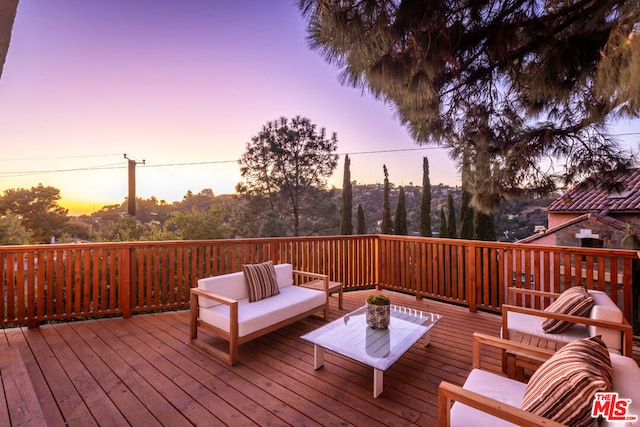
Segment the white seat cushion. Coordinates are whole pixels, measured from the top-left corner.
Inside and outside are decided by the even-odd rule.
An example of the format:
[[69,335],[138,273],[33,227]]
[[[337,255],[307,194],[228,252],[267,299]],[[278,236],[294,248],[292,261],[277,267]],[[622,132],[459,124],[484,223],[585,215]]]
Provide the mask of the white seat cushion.
[[[269,326],[320,306],[326,303],[326,293],[297,286],[287,286],[280,289],[280,294],[255,302],[249,303],[248,298],[239,299],[238,320],[238,336],[242,337]],[[201,307],[199,315],[201,320],[224,331],[229,333],[229,306],[222,304],[206,308]]]
[[[482,395],[519,408],[526,389],[526,384],[489,372],[478,369],[472,370],[464,384],[465,389],[473,391]],[[455,402],[451,409],[451,427],[491,427],[516,426],[513,424],[458,402]]]

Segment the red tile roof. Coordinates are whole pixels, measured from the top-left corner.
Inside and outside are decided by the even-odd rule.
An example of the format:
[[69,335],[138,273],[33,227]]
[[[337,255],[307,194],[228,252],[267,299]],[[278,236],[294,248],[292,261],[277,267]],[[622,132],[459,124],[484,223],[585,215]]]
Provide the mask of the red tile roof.
[[[608,216],[595,213],[588,213],[574,218],[566,222],[556,226],[543,232],[532,235],[517,241],[517,243],[531,243],[545,236],[556,233],[560,230],[572,225],[588,220],[596,221],[621,231],[627,231],[627,224],[624,222]],[[640,233],[640,229],[634,229],[633,231],[636,235]]]
[[568,192],[558,198],[551,203],[548,208],[548,213],[580,213],[597,212],[601,213],[628,212],[640,211],[640,169],[633,169],[620,180],[623,187],[620,193],[609,193],[599,190],[582,191],[575,189]]

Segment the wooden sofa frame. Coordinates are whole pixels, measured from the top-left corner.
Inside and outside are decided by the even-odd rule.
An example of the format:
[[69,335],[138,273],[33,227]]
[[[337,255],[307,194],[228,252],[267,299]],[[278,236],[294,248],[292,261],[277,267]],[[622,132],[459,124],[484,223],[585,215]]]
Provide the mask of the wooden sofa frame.
[[544,310],[524,307],[515,305],[515,299],[518,294],[524,296],[550,298],[557,298],[561,293],[532,290],[521,288],[510,287],[508,290],[507,300],[513,304],[502,304],[502,337],[509,340],[508,323],[508,318],[507,314],[509,311],[519,313],[531,315],[543,318],[548,318],[566,321],[591,326],[596,326],[619,331],[622,333],[622,355],[631,357],[633,353],[633,331],[632,327],[627,320],[623,318],[623,322],[620,323],[577,316],[545,312]]
[[[238,364],[238,347],[242,344],[264,335],[309,316],[322,309],[324,320],[328,319],[329,300],[327,296],[325,304],[263,328],[245,336],[239,338],[238,315],[238,301],[224,296],[206,292],[196,287],[191,289],[190,306],[190,342],[210,353],[226,361],[232,366]],[[229,306],[230,316],[230,331],[228,332],[200,320],[199,313],[198,297],[204,297]],[[227,341],[228,341],[228,353],[224,351],[197,339],[197,332],[198,326],[202,328]],[[324,293],[328,295],[329,280],[327,275],[301,271],[293,269],[293,276],[306,277],[324,281]],[[294,280],[293,286],[300,286]]]

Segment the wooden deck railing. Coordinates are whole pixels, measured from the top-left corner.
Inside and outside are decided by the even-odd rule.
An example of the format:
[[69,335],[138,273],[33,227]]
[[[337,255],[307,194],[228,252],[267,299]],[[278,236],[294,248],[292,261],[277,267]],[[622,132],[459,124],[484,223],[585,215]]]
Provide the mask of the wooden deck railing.
[[378,235],[190,241],[105,243],[70,245],[0,246],[0,277],[3,283],[2,294],[4,303],[0,305],[0,325],[27,324],[32,327],[42,322],[62,319],[116,315],[129,316],[133,313],[187,307],[189,288],[195,285],[198,278],[241,270],[241,264],[271,260],[277,263],[290,262],[298,269],[329,274],[332,280],[341,281],[347,290],[376,286],[467,306],[473,311],[479,309],[497,311],[504,300],[507,286],[523,286],[535,289],[559,291],[572,284],[584,284],[587,288],[606,290],[619,305],[630,322],[633,318],[632,291],[636,252],[629,251],[550,247],[444,239]]

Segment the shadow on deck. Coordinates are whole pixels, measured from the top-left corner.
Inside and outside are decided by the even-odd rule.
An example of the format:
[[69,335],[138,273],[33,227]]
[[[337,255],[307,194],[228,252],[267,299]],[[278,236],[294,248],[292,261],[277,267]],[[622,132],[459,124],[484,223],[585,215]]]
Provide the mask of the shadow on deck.
[[[442,379],[461,385],[471,368],[471,334],[476,331],[498,336],[501,317],[486,313],[471,313],[465,308],[387,291],[394,303],[443,315],[443,320],[432,330],[430,347],[415,345],[385,373],[384,393],[377,399],[372,398],[372,369],[327,351],[324,368],[313,370],[313,346],[298,337],[325,323],[321,318],[310,317],[240,347],[240,364],[232,367],[188,343],[188,312],[184,311],[41,326],[37,329],[15,328],[0,331],[0,374],[0,425],[88,426],[93,425],[175,426],[208,425],[409,425],[434,426],[437,420],[437,388]],[[332,297],[330,315],[333,320],[361,306],[370,291],[345,292],[343,311],[338,311],[336,297]],[[483,352],[483,363],[496,371],[500,367],[499,352]]]

